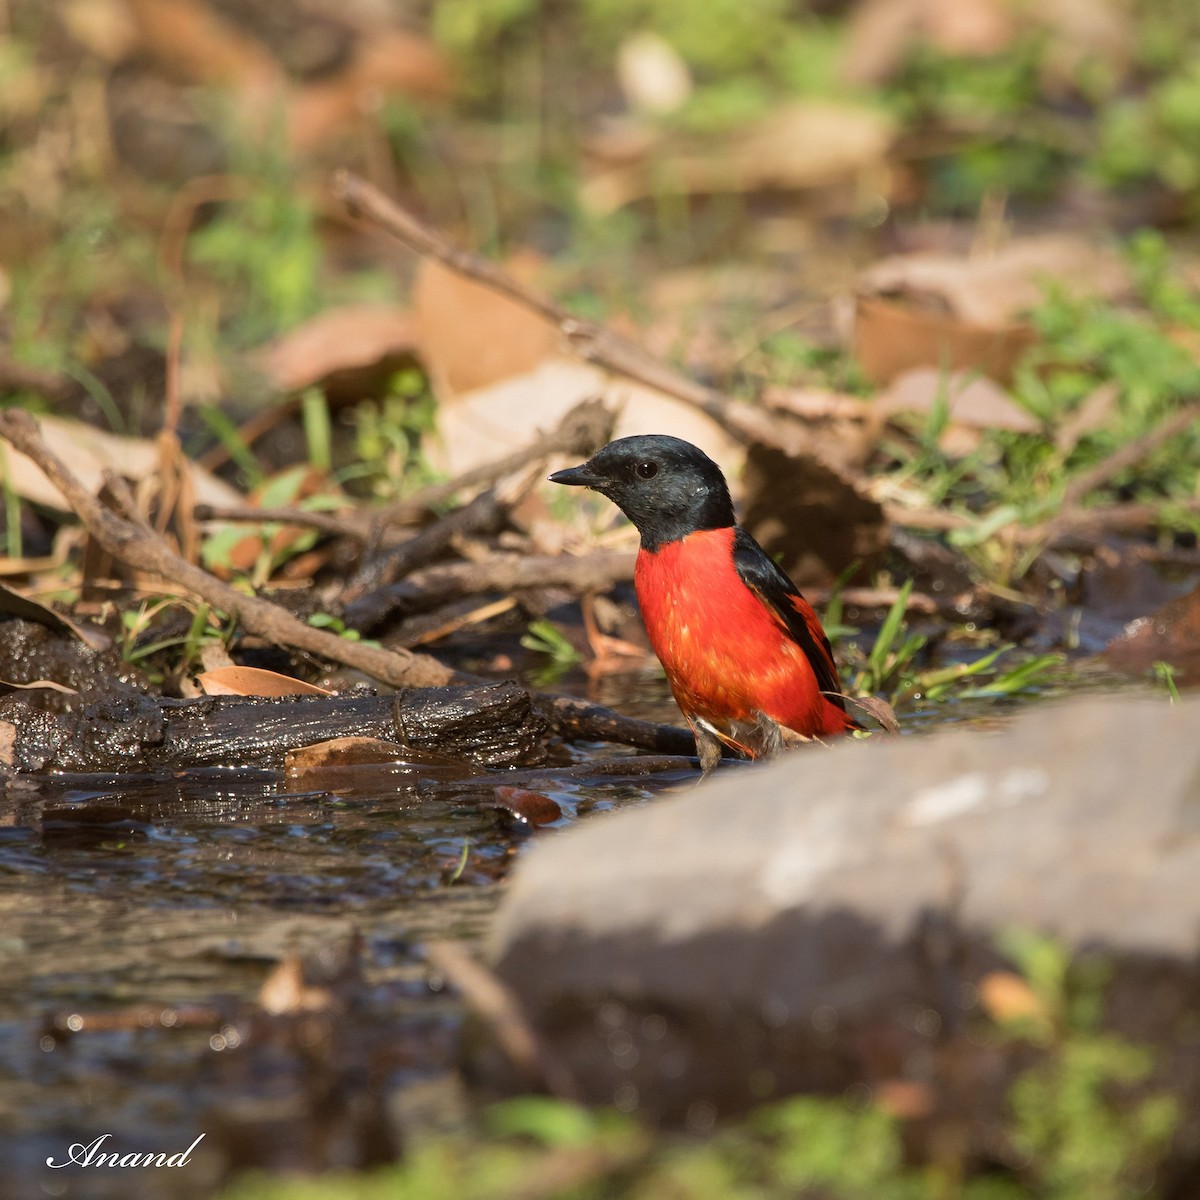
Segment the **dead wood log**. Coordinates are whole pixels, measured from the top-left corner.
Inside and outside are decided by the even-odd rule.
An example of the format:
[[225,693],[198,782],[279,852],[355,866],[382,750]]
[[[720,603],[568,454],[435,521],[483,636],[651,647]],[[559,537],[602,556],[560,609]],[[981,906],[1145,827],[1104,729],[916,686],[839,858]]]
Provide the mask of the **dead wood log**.
[[116,771],[162,771],[218,765],[281,765],[286,751],[336,737],[361,736],[394,740],[419,755],[433,754],[489,767],[534,765],[543,761],[547,721],[525,688],[509,682],[461,687],[415,688],[392,695],[303,696],[276,698],[217,696],[187,701],[162,700],[129,691],[107,693],[97,698],[53,692],[23,692],[0,698],[0,754],[6,767],[21,772],[59,770],[86,773]]

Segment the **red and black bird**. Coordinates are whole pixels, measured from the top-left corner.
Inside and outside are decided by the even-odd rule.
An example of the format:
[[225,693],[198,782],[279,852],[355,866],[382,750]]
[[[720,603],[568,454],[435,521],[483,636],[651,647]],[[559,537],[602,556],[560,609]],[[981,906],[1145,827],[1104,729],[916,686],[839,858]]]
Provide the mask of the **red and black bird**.
[[847,712],[830,644],[816,614],[792,582],[736,520],[726,481],[717,465],[693,444],[668,435],[623,437],[608,444],[584,464],[550,475],[552,482],[592,488],[612,500],[636,526],[642,540],[635,571],[636,592],[651,645],[663,665],[674,696],[694,732],[702,769],[707,773],[718,763],[723,744],[752,757],[768,756],[782,746],[788,730],[806,739],[838,735],[859,726]]

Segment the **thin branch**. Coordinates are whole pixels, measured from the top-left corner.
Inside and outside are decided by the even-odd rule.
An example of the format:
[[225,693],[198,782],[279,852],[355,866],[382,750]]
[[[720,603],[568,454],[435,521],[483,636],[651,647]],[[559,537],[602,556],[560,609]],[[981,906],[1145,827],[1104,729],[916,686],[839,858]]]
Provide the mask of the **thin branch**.
[[610,440],[614,431],[615,415],[599,397],[590,397],[578,403],[565,413],[553,430],[540,434],[532,443],[497,460],[472,469],[449,481],[430,485],[372,515],[380,524],[408,522],[420,518],[424,513],[469,488],[489,487],[506,476],[514,474],[535,463],[558,455],[576,455],[586,458]]
[[58,488],[95,540],[116,558],[178,584],[216,608],[233,615],[243,628],[275,644],[290,646],[360,670],[393,686],[438,686],[457,679],[456,673],[430,656],[402,650],[387,651],[347,640],[309,625],[277,605],[239,591],[177,555],[146,526],[127,521],[102,506],[46,444],[36,421],[26,412],[11,409],[0,411],[0,435],[33,460]]
[[781,425],[768,414],[696,382],[604,326],[575,316],[549,297],[526,286],[494,264],[458,246],[387,197],[384,193],[353,173],[342,170],[333,177],[333,192],[351,215],[375,225],[425,257],[436,259],[454,272],[483,285],[517,303],[556,327],[575,355],[602,368],[672,396],[703,411],[741,442],[781,443]]
[[440,940],[425,944],[425,952],[432,967],[457,989],[468,1008],[488,1025],[502,1050],[517,1069],[542,1085],[559,1098],[578,1101],[582,1094],[566,1063],[551,1053],[526,1017],[515,994],[484,966],[474,960],[457,943]]
[[454,563],[430,567],[413,574],[402,584],[389,586],[363,596],[348,606],[344,615],[348,624],[362,632],[369,632],[397,614],[406,616],[430,610],[465,596],[489,593],[510,593],[530,588],[565,587],[577,594],[606,590],[615,584],[632,580],[636,556],[632,553],[599,552],[581,556],[502,556],[476,562]]

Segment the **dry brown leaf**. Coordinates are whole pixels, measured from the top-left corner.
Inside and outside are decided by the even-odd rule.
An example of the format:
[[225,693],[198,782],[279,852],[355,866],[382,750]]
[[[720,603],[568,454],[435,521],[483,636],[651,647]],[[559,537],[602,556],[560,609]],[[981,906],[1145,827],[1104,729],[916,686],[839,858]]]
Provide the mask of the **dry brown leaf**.
[[380,373],[375,369],[392,370],[417,349],[413,316],[405,309],[385,304],[354,304],[326,310],[255,352],[252,360],[276,391],[293,392],[317,385],[326,385],[340,376]]
[[452,91],[452,78],[447,58],[431,41],[411,32],[393,29],[377,32],[360,43],[356,55],[346,70],[331,78],[309,84],[292,92],[288,102],[288,132],[293,151],[304,151],[330,138],[349,122],[376,114],[385,98],[394,94],[420,98],[441,98]]
[[137,41],[137,31],[125,0],[70,0],[58,8],[59,17],[70,36],[94,55],[108,63],[116,63],[127,57]]
[[1011,44],[1015,31],[1013,19],[1005,0],[868,0],[857,8],[851,21],[849,37],[842,61],[842,75],[848,82],[858,85],[877,85],[890,79],[907,59],[915,42],[924,40],[948,54],[963,57],[986,57],[1003,52]]
[[1168,601],[1153,613],[1130,622],[1121,634],[1107,645],[1104,656],[1110,664],[1123,670],[1139,673],[1147,671],[1159,660],[1172,665],[1180,679],[1190,684],[1200,680],[1200,585],[1184,595]]
[[397,742],[371,737],[348,736],[331,739],[288,751],[285,760],[285,769],[292,774],[313,770],[388,763],[402,760],[411,753]]
[[196,677],[206,695],[225,695],[271,697],[278,697],[298,695],[334,695],[331,691],[269,670],[240,666],[231,666],[204,672]]
[[702,153],[662,144],[650,159],[613,168],[594,176],[583,186],[582,204],[600,214],[614,211],[633,201],[667,193],[695,195],[780,189],[801,190],[858,180],[883,169],[893,138],[892,120],[875,108],[823,100],[800,100],[777,110],[759,122]]
[[503,810],[522,823],[535,826],[545,825],[561,819],[563,813],[560,805],[553,798],[538,792],[516,787],[498,786],[493,789],[494,806]]
[[1071,294],[1114,299],[1129,292],[1130,278],[1126,263],[1114,250],[1085,238],[1054,234],[1013,240],[990,253],[962,256],[937,253],[922,253],[889,257],[878,262],[862,274],[859,291],[864,296],[900,298],[935,311],[946,312],[970,325],[1005,331],[1039,304],[1049,283]]
[[263,92],[283,91],[283,72],[267,50],[199,0],[126,0],[144,50],[189,83],[221,82],[243,90]]
[[[558,350],[560,338],[556,328],[521,304],[430,259],[424,259],[419,269],[413,296],[415,325],[423,358],[440,391],[452,396],[528,373]],[[507,269],[524,283],[536,273],[537,258],[529,255],[507,262]]]
[[1005,1023],[1025,1018],[1042,1022],[1050,1019],[1042,1002],[1024,978],[1012,972],[998,970],[987,973],[980,981],[978,988],[980,1004],[987,1015],[996,1022]]
[[739,446],[716,422],[693,406],[648,387],[614,376],[597,366],[572,358],[551,356],[529,372],[459,395],[442,396],[435,416],[438,434],[437,466],[454,476],[526,446],[542,431],[552,429],[569,410],[587,396],[599,396],[619,413],[614,436],[669,432],[702,447],[729,475],[739,469],[743,455]]
[[39,623],[55,631],[68,633],[98,653],[110,649],[114,641],[110,634],[99,625],[78,623],[49,607],[5,585],[0,583],[0,614]]
[[891,704],[879,696],[853,696],[842,694],[842,698],[851,705],[858,708],[879,723],[885,732],[889,734],[900,734],[900,723]]
[[1010,7],[1006,0],[924,0],[922,31],[930,43],[946,54],[958,57],[989,57],[1002,53],[1010,47],[1015,34],[1015,27]]
[[811,454],[789,454],[767,446],[755,445],[748,452],[743,478],[745,499],[743,523],[772,557],[777,557],[786,572],[802,586],[830,583],[857,561],[864,576],[870,576],[887,548],[887,524],[880,504],[867,494],[856,477]]
[[[121,437],[82,423],[44,415],[38,421],[48,447],[94,493],[101,489],[105,470],[115,470],[125,477],[140,481],[155,474],[159,464],[159,450],[156,440]],[[69,509],[64,499],[32,461],[9,446],[5,454],[9,484],[22,499],[60,510]],[[191,476],[197,502],[220,507],[236,506],[242,503],[242,495],[233,488],[194,463],[189,463],[188,469]]]
[[972,324],[950,315],[917,309],[892,301],[870,296],[858,297],[853,338],[854,353],[866,376],[876,384],[886,384],[904,372],[924,366],[981,372],[1002,383],[1010,382],[1019,359],[1036,340],[1032,328],[1021,323],[1002,328]]
[[1006,390],[989,378],[973,372],[961,371],[945,372],[932,367],[918,367],[905,372],[895,378],[889,387],[877,397],[875,403],[878,411],[889,415],[899,412],[929,415],[941,402],[946,405],[949,422],[977,430],[997,429],[1029,433],[1038,432],[1041,427],[1036,418],[1016,402]]

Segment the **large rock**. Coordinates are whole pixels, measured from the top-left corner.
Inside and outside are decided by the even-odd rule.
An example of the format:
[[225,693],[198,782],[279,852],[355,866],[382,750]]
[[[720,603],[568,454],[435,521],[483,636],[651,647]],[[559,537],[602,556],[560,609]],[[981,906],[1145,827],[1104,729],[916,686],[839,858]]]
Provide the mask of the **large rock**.
[[1034,709],[997,732],[950,730],[923,738],[883,739],[800,752],[763,768],[727,768],[696,789],[578,827],[536,846],[520,865],[494,925],[489,951],[498,974],[514,989],[550,1051],[572,1067],[588,1098],[677,1118],[725,1111],[786,1090],[920,1084],[922,1107],[998,1108],[1012,1067],[975,1037],[980,976],[1002,964],[992,935],[1014,926],[1048,932],[1079,953],[1100,948],[1117,967],[1107,995],[1110,1024],[1132,1037],[1170,1046],[1172,1083],[1195,1098],[1200,1052],[1188,1021],[1195,1010],[1200,918],[1200,701],[1108,698]]

